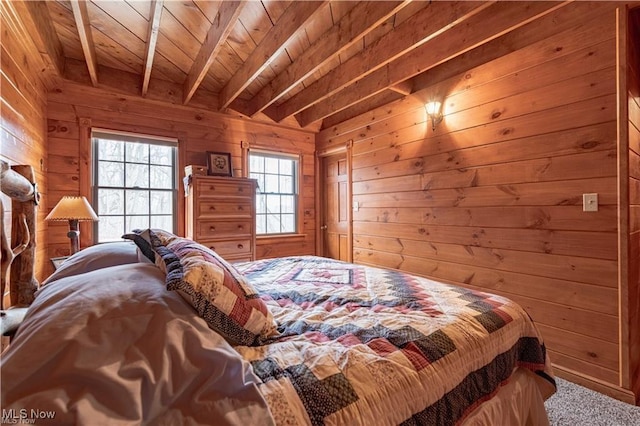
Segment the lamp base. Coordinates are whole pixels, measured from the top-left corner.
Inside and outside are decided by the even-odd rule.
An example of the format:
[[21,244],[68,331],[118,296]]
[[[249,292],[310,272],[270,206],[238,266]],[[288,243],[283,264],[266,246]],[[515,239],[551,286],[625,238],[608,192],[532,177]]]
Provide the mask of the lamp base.
[[69,219],[69,231],[67,235],[70,239],[70,254],[73,255],[79,251],[79,236],[80,234],[78,225],[79,221],[76,219]]

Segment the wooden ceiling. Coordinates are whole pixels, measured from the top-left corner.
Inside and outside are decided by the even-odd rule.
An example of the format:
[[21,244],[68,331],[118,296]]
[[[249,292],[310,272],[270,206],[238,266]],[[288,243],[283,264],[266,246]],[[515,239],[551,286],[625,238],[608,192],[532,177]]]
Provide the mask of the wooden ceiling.
[[93,0],[17,1],[16,8],[52,76],[148,97],[317,130],[417,91],[429,84],[429,70],[442,66],[448,61],[487,43],[565,4],[561,2],[427,1],[317,1]]

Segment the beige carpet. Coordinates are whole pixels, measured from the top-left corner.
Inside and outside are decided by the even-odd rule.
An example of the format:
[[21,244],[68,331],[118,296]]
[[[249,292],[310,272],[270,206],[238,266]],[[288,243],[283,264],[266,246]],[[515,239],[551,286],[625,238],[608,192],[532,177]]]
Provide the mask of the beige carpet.
[[640,426],[640,407],[633,406],[585,388],[562,379],[556,378],[558,386],[558,392],[548,399],[545,404],[549,416],[550,424],[554,426]]

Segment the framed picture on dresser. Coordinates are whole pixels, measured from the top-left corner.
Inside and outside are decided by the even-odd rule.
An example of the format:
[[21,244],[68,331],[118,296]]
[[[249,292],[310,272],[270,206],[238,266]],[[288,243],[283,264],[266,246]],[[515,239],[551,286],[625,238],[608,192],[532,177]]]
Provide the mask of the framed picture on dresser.
[[230,153],[219,152],[215,152],[207,151],[207,157],[208,175],[213,176],[225,176],[232,177],[231,157]]

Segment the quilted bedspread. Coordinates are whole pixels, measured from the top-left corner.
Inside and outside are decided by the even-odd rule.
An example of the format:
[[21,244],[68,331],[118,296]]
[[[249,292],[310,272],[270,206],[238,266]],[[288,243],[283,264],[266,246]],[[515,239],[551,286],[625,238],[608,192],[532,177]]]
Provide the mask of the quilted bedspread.
[[483,401],[491,397],[519,366],[528,369],[541,377],[541,382],[555,386],[543,341],[528,315],[519,305],[503,297],[436,282],[401,272],[346,263],[318,257],[305,256],[259,260],[235,265],[256,288],[268,305],[278,324],[279,335],[266,345],[254,347],[236,346],[239,353],[253,365],[254,371],[262,382],[259,387],[267,402],[277,424],[304,425],[336,424],[349,425],[420,424],[441,425],[458,423]]

